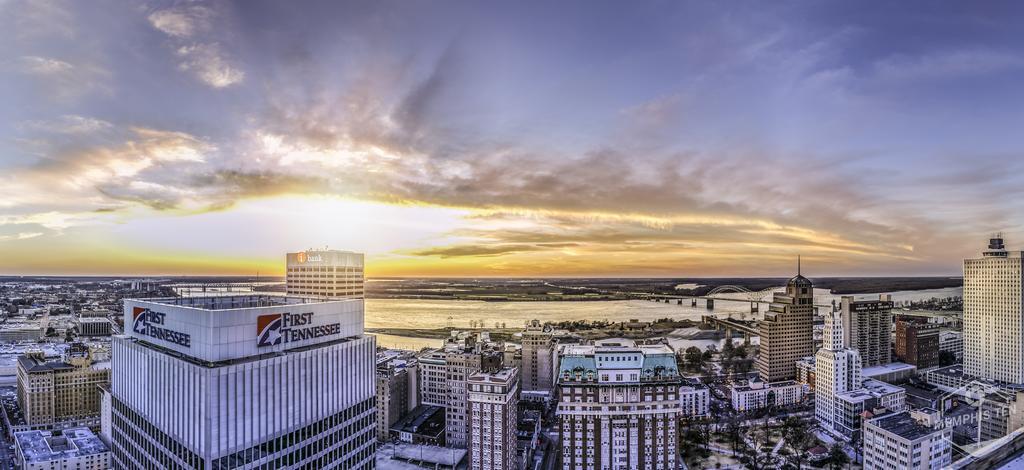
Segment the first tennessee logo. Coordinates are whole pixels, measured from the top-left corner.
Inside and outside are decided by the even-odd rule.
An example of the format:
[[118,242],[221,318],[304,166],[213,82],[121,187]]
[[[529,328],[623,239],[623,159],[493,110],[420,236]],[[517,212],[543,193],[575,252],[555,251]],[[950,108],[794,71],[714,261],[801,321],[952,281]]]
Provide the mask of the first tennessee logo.
[[282,339],[281,329],[283,322],[283,318],[282,314],[272,314],[259,316],[257,320],[258,342],[258,347],[281,345]]

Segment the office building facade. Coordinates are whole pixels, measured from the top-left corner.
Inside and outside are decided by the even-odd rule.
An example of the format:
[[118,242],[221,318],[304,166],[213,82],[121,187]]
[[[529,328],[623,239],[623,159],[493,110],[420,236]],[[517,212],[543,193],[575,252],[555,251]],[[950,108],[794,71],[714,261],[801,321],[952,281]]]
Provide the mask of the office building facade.
[[375,446],[375,337],[363,335],[363,301],[359,299],[328,301],[313,298],[247,295],[226,297],[190,297],[150,300],[124,300],[126,335],[115,336],[112,347],[111,432],[114,469],[144,468],[156,463],[165,468],[227,469],[326,468],[355,469],[373,467]]
[[286,254],[286,291],[288,295],[325,298],[330,299],[364,298],[364,254],[335,250],[309,250]]
[[1007,251],[1001,235],[990,238],[988,247],[979,258],[964,260],[964,300],[963,304],[964,344],[964,373],[970,376],[1005,383],[1024,384],[1024,301],[1024,273],[1020,251]]
[[808,279],[799,274],[787,282],[785,293],[775,293],[773,300],[759,325],[760,335],[760,342],[757,366],[761,380],[770,383],[793,379],[797,378],[796,363],[803,358],[814,354],[813,326],[814,306],[813,284]]
[[678,456],[678,424],[682,411],[678,395],[682,380],[676,367],[675,352],[666,345],[635,345],[627,341],[600,341],[593,345],[566,345],[561,348],[557,383],[558,391],[557,413],[562,452],[561,458],[562,468],[578,470],[676,469]]

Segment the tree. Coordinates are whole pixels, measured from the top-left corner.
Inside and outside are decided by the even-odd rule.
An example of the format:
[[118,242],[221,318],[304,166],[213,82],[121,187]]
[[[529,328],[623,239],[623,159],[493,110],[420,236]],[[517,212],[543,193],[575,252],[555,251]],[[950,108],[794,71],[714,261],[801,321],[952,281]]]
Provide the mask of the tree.
[[807,449],[815,442],[813,436],[809,431],[806,423],[798,417],[790,416],[782,423],[782,434],[788,446],[793,450],[793,454],[789,457],[798,470],[802,468],[802,463],[807,457]]
[[827,460],[830,470],[836,470],[844,468],[848,464],[850,460],[840,444],[836,443],[831,446]]
[[695,346],[691,346],[685,350],[685,354],[686,360],[694,369],[699,369],[703,361],[703,354],[701,350]]
[[732,358],[734,354],[735,348],[731,337],[728,337],[724,346],[723,347],[723,355],[726,360],[728,360]]
[[724,431],[731,445],[732,452],[737,452],[737,447],[741,440],[741,435],[744,429],[742,419],[737,415],[729,413],[724,420]]
[[940,366],[947,366],[952,365],[956,363],[956,357],[954,353],[950,351],[943,350],[939,352],[939,358],[938,356]]

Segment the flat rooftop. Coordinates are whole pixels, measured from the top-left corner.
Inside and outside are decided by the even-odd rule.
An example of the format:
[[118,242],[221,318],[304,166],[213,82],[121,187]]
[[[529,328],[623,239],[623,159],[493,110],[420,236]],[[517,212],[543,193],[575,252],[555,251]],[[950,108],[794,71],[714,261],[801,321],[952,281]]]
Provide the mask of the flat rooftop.
[[895,372],[912,371],[917,370],[916,366],[900,362],[893,362],[891,363],[878,365],[876,366],[866,367],[862,369],[862,376],[868,377],[872,377]]
[[494,372],[488,372],[478,371],[469,375],[466,381],[498,383],[506,383],[515,378],[518,374],[518,369],[509,367],[505,367],[498,371]]
[[868,422],[878,427],[910,441],[914,441],[927,436],[937,431],[935,428],[923,424],[919,422],[908,412],[902,412],[874,419]]
[[91,431],[85,427],[79,428],[69,428],[57,435],[47,431],[34,430],[15,433],[15,440],[25,458],[25,462],[39,462],[94,455],[109,452],[109,448]]
[[350,301],[355,299],[346,299],[332,300],[315,297],[272,295],[238,295],[194,297],[179,297],[148,299],[130,299],[142,303],[154,303],[206,310],[217,310],[246,309],[266,307],[277,307],[295,305],[333,302]]

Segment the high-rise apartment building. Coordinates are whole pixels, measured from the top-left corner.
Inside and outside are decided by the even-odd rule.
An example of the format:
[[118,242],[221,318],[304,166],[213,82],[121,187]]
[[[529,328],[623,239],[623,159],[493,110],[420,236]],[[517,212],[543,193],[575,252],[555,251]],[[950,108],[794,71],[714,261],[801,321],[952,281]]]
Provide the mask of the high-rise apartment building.
[[759,325],[760,335],[759,355],[757,362],[758,372],[762,380],[770,383],[797,378],[796,363],[803,358],[814,354],[813,329],[814,303],[813,285],[808,279],[799,274],[789,280],[784,293],[775,293],[773,300]]
[[94,364],[89,348],[85,344],[76,343],[69,346],[60,360],[48,360],[42,352],[30,352],[17,358],[17,393],[19,404],[24,415],[25,424],[32,428],[43,429],[74,426],[82,424],[92,425],[100,420],[101,386],[111,381],[109,364]]
[[532,320],[525,328],[522,338],[522,364],[521,368],[522,380],[522,391],[527,392],[549,392],[553,390],[554,362],[555,358],[553,332],[550,326],[542,326],[538,320]]
[[364,254],[335,250],[309,250],[286,254],[286,291],[288,295],[325,298],[329,299],[364,298]]
[[843,296],[841,300],[841,306],[843,317],[844,340],[846,345],[859,353],[864,367],[872,367],[892,362],[891,358],[892,342],[892,313],[893,303],[890,295],[883,294],[876,300],[865,300],[857,301],[851,296]]
[[918,470],[929,470],[949,467],[952,462],[952,430],[943,425],[938,412],[934,410],[916,411],[895,413],[865,421],[863,445],[864,453],[863,466],[864,470],[886,470],[895,469]]
[[895,347],[897,359],[905,363],[915,365],[919,370],[939,366],[939,343],[940,325],[928,323],[915,317],[901,318],[896,321],[896,332]]
[[592,345],[566,345],[561,348],[557,379],[558,395],[557,413],[562,452],[562,468],[583,470],[668,469],[676,468],[679,456],[678,439],[678,422],[682,412],[678,394],[683,381],[677,370],[675,354],[667,345],[636,345],[626,341],[599,341]]
[[518,402],[520,375],[516,368],[504,367],[478,371],[467,377],[468,400],[471,425],[469,427],[469,468],[473,470],[513,470],[518,468],[517,431]]
[[843,414],[842,406],[838,399],[841,394],[861,388],[862,379],[861,372],[862,367],[860,354],[857,350],[847,347],[847,338],[844,326],[848,324],[846,320],[848,301],[844,296],[842,310],[830,312],[825,318],[823,333],[823,347],[817,351],[815,358],[815,417],[821,426],[834,434],[846,434],[838,430]]
[[247,295],[215,297],[190,297],[124,301],[125,335],[115,337],[112,344],[111,437],[114,469],[152,468],[156,462],[162,468],[210,469],[225,468],[271,469],[284,468],[373,468],[375,447],[375,339],[363,334],[364,309],[362,298],[327,301],[321,298]]
[[982,253],[982,258],[964,259],[964,300],[963,304],[964,342],[964,374],[971,376],[1006,383],[1019,384],[1024,383],[1024,297],[1024,274],[1021,251],[1007,251],[1001,236],[994,236],[989,241],[988,249]]

